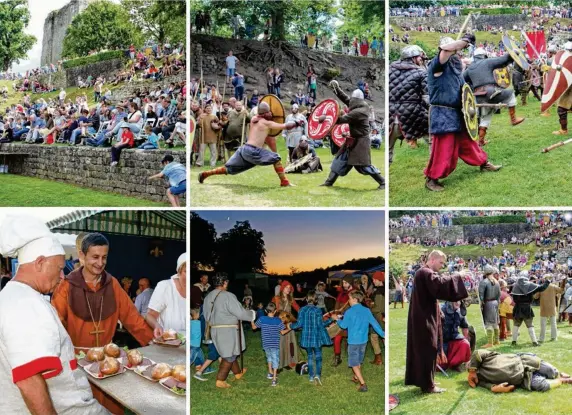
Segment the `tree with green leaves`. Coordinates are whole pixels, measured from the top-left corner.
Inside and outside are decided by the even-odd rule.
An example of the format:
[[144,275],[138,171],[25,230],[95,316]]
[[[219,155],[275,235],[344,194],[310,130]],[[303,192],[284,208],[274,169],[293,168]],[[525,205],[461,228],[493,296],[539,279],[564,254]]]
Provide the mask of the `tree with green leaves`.
[[245,26],[254,28],[261,33],[266,21],[270,20],[272,24],[271,40],[283,41],[288,40],[298,40],[301,34],[311,30],[315,32],[329,33],[333,32],[333,18],[337,15],[332,0],[265,0],[261,1],[237,0],[216,1],[212,0],[195,1],[191,6],[191,19],[195,16],[198,11],[208,11],[213,22],[214,34],[221,36],[228,36],[232,33],[231,26],[232,19],[239,15]]
[[132,44],[138,47],[143,45],[143,31],[133,23],[129,14],[125,8],[118,4],[113,3],[107,0],[102,0],[91,4],[82,12],[75,16],[67,30],[63,46],[62,57],[67,58],[86,56],[92,51],[120,49],[126,49]]
[[0,2],[0,71],[8,71],[14,63],[19,63],[20,60],[26,58],[28,51],[32,48],[36,41],[35,37],[24,32],[24,29],[28,26],[30,19],[30,13],[27,0],[4,0]]
[[140,27],[145,35],[154,39],[159,43],[172,42],[184,42],[186,38],[186,4],[184,0],[169,1],[151,0],[121,0],[121,4],[128,12],[133,22]]
[[251,227],[249,221],[238,221],[233,228],[222,234],[217,241],[217,250],[218,254],[217,271],[226,272],[232,279],[237,273],[258,272],[264,272],[266,267],[265,263],[266,251],[263,233]]
[[217,233],[213,224],[202,218],[196,213],[192,212],[190,216],[191,238],[191,246],[194,248],[191,256],[191,270],[206,269],[210,269],[214,268],[217,259],[216,250]]

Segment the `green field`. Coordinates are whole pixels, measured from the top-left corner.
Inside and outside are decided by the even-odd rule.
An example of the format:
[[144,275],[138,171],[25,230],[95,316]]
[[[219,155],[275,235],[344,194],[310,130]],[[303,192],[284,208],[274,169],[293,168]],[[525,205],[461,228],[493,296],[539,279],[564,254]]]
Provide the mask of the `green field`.
[[[232,176],[211,176],[202,185],[198,183],[198,176],[201,171],[209,170],[208,161],[209,154],[208,149],[205,156],[205,166],[191,169],[192,197],[191,206],[196,207],[230,206],[237,207],[343,207],[347,206],[366,207],[384,207],[385,191],[377,190],[378,185],[371,177],[362,175],[353,170],[346,176],[339,178],[333,187],[319,187],[327,178],[333,158],[329,149],[317,149],[317,154],[321,160],[324,171],[310,174],[289,174],[288,178],[296,187],[280,188],[279,180],[272,166],[256,167],[244,173]],[[372,150],[372,164],[384,174],[384,146],[379,150]],[[283,161],[286,167],[287,149],[284,141],[280,136],[277,141],[278,149]],[[222,166],[222,162],[218,162],[217,167]]]
[[[421,394],[418,388],[404,385],[408,304],[404,309],[389,307],[389,377],[390,393],[399,395],[400,404],[391,414],[447,414],[456,415],[497,414],[510,415],[547,413],[554,414],[570,414],[569,403],[572,386],[566,385],[547,393],[529,392],[518,390],[510,394],[494,394],[482,388],[471,389],[466,381],[467,373],[448,372],[448,378],[439,373],[435,377],[440,387],[448,389],[445,393],[437,395]],[[501,345],[492,349],[503,353],[534,352],[566,373],[572,372],[572,328],[566,323],[559,323],[559,337],[557,342],[546,342],[537,348],[532,347],[527,330],[521,328],[518,347],[512,347],[509,341],[501,342]],[[418,260],[421,253],[433,248],[401,244],[392,244],[390,263],[405,266]],[[446,254],[457,255],[465,259],[475,258],[481,255],[491,256],[500,254],[503,249],[501,245],[489,250],[474,246],[464,246],[441,248]],[[478,306],[474,305],[468,308],[468,322],[475,327],[477,338],[477,347],[486,343],[486,339]],[[537,247],[533,244],[527,245],[505,245],[512,254],[519,248],[524,252],[536,253]],[[539,309],[535,306],[535,329],[538,337],[540,328]]]
[[[495,394],[482,388],[471,389],[467,384],[467,372],[458,373],[453,371],[448,372],[448,379],[440,373],[436,375],[436,382],[448,391],[437,395],[421,394],[418,388],[404,385],[408,304],[404,309],[389,309],[389,351],[390,355],[389,372],[389,393],[398,395],[401,404],[390,413],[397,415],[431,414],[472,415],[482,415],[563,414],[570,414],[570,396],[572,396],[572,385],[564,385],[557,389],[544,393],[527,391],[519,389],[509,394]],[[509,340],[492,349],[502,353],[533,352],[566,373],[572,372],[572,330],[567,323],[559,323],[559,337],[557,342],[545,342],[538,348],[532,347],[527,330],[521,329],[517,347],[512,347]],[[468,323],[474,326],[477,334],[477,346],[487,343],[478,306],[474,305],[468,308]],[[538,337],[540,323],[538,307],[535,307],[535,329]]]
[[46,180],[17,175],[4,174],[0,176],[0,206],[8,207],[21,206],[46,207],[162,207],[170,206],[168,203],[159,203],[112,193],[83,188],[78,186]]
[[[476,245],[454,246],[441,248],[439,247],[426,247],[417,245],[401,244],[391,243],[391,259],[392,263],[404,264],[411,264],[416,262],[420,257],[422,253],[427,253],[435,249],[441,250],[448,255],[458,256],[466,260],[471,259],[475,260],[480,256],[485,256],[490,258],[502,255],[503,250],[508,249],[513,255],[518,248],[523,253],[528,252],[533,259],[535,253],[539,250],[533,242],[527,245],[507,244],[504,247],[500,244],[490,249],[484,249]],[[531,260],[523,269],[529,269]],[[546,249],[543,246],[542,250]]]
[[429,147],[424,140],[418,140],[419,147],[415,149],[397,144],[395,150],[394,161],[390,168],[390,206],[455,206],[459,207],[492,206],[561,206],[572,205],[572,193],[568,192],[568,185],[572,180],[572,146],[566,146],[545,154],[541,153],[542,149],[569,137],[553,136],[552,132],[560,128],[555,108],[551,109],[551,117],[540,117],[539,102],[530,94],[528,106],[517,106],[517,115],[527,117],[523,123],[514,127],[509,124],[508,111],[503,110],[501,114],[494,115],[487,136],[489,143],[484,148],[493,164],[503,164],[503,169],[493,173],[481,173],[478,167],[469,166],[459,160],[456,171],[442,181],[445,187],[444,192],[432,192],[426,189],[423,171],[429,159]]
[[[216,373],[206,375],[208,382],[201,382],[191,377],[191,413],[203,415],[251,415],[268,414],[291,415],[360,415],[383,414],[385,406],[384,378],[385,366],[375,366],[369,363],[373,358],[373,352],[368,342],[365,361],[362,369],[369,391],[365,393],[359,393],[356,386],[351,380],[351,370],[347,366],[347,353],[344,346],[342,352],[342,364],[336,368],[332,368],[333,347],[323,347],[323,355],[322,386],[316,386],[308,382],[308,376],[300,376],[292,371],[285,371],[278,375],[278,387],[270,387],[270,380],[266,380],[267,366],[265,357],[261,346],[260,331],[252,333],[249,329],[246,333],[247,350],[244,355],[244,365],[248,370],[244,377],[238,381],[229,376],[228,382],[233,386],[228,389],[217,389],[215,385]],[[216,370],[219,364],[214,362],[211,366]],[[191,371],[194,375],[194,366]]]

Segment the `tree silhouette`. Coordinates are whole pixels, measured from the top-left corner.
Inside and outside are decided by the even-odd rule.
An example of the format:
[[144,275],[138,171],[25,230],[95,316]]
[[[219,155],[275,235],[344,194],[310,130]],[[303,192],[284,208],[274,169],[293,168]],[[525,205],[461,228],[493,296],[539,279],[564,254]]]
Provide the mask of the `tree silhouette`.
[[217,242],[217,250],[218,254],[217,269],[219,271],[226,272],[232,279],[237,273],[258,272],[264,272],[266,267],[265,262],[266,253],[265,244],[263,237],[263,233],[252,228],[249,221],[238,221],[233,228],[221,235]]
[[27,0],[6,0],[0,2],[0,72],[9,70],[13,63],[19,63],[20,59],[25,59],[29,50],[31,49],[36,41],[35,37],[24,32],[29,23],[31,18]]
[[197,213],[191,212],[190,218],[191,238],[191,270],[197,270],[201,268],[214,268],[217,257],[216,253],[217,241],[216,243],[217,234],[214,225],[199,216]]

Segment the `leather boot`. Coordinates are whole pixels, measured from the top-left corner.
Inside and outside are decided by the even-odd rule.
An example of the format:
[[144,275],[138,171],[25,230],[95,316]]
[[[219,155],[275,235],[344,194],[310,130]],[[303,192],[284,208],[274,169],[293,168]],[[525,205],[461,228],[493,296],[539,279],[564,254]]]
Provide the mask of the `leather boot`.
[[228,388],[232,387],[226,382],[226,380],[233,364],[224,359],[222,359],[219,365],[219,368],[216,379],[216,387],[221,388]]
[[248,368],[243,368],[241,372],[237,359],[232,363],[231,368],[231,370],[234,375],[236,380],[240,379],[246,373],[247,369]]
[[436,180],[428,178],[426,180],[426,185],[425,183],[426,188],[432,191],[439,192],[444,190],[444,186]]
[[335,367],[339,366],[342,362],[341,355],[337,354],[335,354],[332,366]]
[[381,354],[375,354],[374,360],[373,360],[369,363],[376,365],[382,365],[383,363]]
[[509,110],[511,125],[515,126],[521,123],[526,119],[522,117],[516,117],[515,108],[516,107],[509,107]]
[[491,163],[488,160],[487,162],[480,166],[480,170],[483,171],[487,171],[494,172],[500,170],[502,167],[502,165],[496,166]]
[[559,116],[560,130],[556,131],[553,132],[554,135],[566,135],[568,134],[567,123],[567,118],[568,110],[559,106],[557,110],[558,116]]
[[319,186],[326,186],[328,187],[333,186],[333,185],[339,176],[335,173],[331,171],[328,177],[324,183]]
[[371,176],[379,185],[378,190],[383,190],[385,187],[385,181],[381,174],[377,173],[378,174],[374,174]]
[[487,127],[479,127],[478,133],[479,137],[479,145],[480,147],[484,147],[489,142],[485,138],[487,131]]

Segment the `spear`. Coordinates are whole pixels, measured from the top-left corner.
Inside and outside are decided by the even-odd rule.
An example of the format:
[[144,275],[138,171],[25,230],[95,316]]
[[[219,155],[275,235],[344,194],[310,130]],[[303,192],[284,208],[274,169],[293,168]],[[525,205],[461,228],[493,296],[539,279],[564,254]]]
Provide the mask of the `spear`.
[[[243,120],[242,132],[241,139],[241,145],[245,144],[244,143],[245,130],[246,120],[247,117],[245,113]],[[246,105],[246,95],[244,98],[244,103],[243,112]]]

